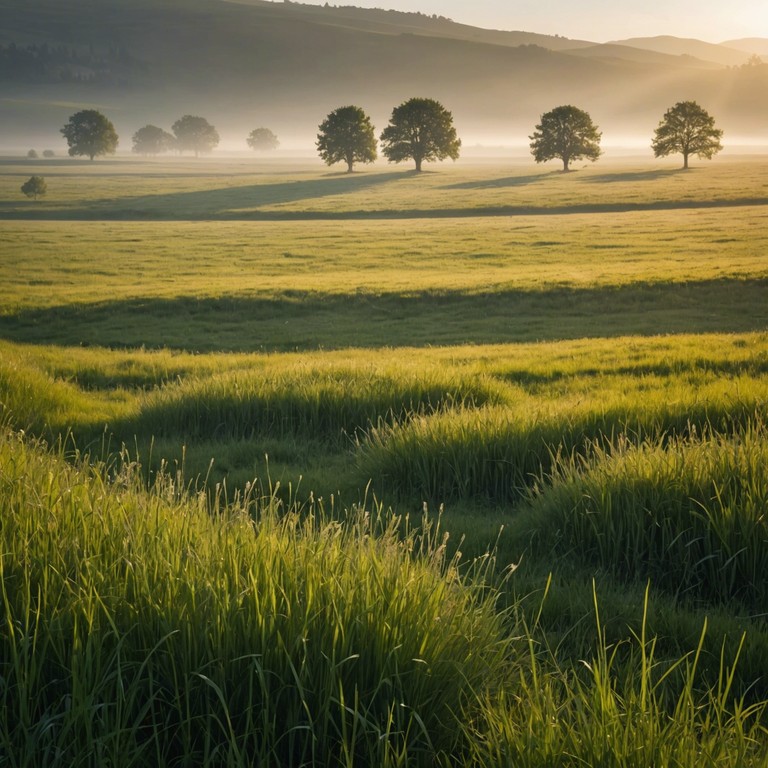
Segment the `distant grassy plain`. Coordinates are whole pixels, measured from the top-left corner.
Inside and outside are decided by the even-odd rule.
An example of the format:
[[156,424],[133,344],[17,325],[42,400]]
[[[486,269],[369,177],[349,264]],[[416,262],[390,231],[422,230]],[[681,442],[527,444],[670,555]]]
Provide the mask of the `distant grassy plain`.
[[[764,163],[741,160],[692,169],[689,173],[639,166],[583,169],[569,175],[515,166],[501,174],[494,165],[445,167],[420,175],[395,169],[365,170],[350,176],[316,170],[250,171],[248,162],[220,168],[205,161],[199,167],[186,161],[155,163],[54,164],[46,200],[23,201],[17,190],[31,165],[6,166],[0,180],[3,305],[0,320],[4,337],[37,342],[178,348],[198,351],[275,350],[526,341],[593,336],[703,331],[746,331],[765,327],[766,184]],[[343,217],[343,222],[318,220],[325,209]],[[241,207],[250,195],[255,208]]]
[[[525,753],[519,708],[494,692],[476,721],[478,730],[458,748],[465,765],[529,754],[531,765],[551,764],[554,755],[606,760],[606,720],[587,701],[616,709],[599,676],[605,671],[624,697],[615,724],[637,725],[636,764],[694,765],[700,748],[715,765],[761,765],[767,736],[734,715],[730,692],[714,705],[723,728],[713,735],[695,718],[676,736],[662,728],[665,707],[723,692],[721,648],[729,664],[747,631],[732,689],[760,707],[767,698],[768,631],[762,611],[768,548],[764,468],[768,420],[768,159],[741,158],[697,164],[690,172],[643,160],[606,161],[566,175],[520,163],[440,165],[421,175],[382,165],[347,176],[310,165],[175,159],[165,161],[9,162],[0,165],[0,403],[6,422],[54,442],[60,434],[113,469],[139,460],[145,481],[170,468],[174,504],[186,483],[219,500],[254,493],[263,505],[322,504],[328,509],[370,508],[374,498],[415,519],[445,503],[441,524],[468,559],[493,549],[499,569],[523,561],[504,581],[484,569],[482,579],[497,586],[496,605],[512,608],[510,636],[527,638],[534,666],[517,674],[543,728],[561,706],[561,742]],[[705,611],[710,620],[693,679],[659,679],[649,707],[647,674],[696,649]],[[37,203],[23,199],[17,189],[32,172],[46,176],[50,194]],[[577,685],[565,682],[596,649],[598,675]],[[659,636],[654,662],[638,639],[645,630]],[[601,621],[594,620],[592,580],[596,580]],[[729,754],[714,745],[739,743]],[[650,605],[642,596],[650,578]]]

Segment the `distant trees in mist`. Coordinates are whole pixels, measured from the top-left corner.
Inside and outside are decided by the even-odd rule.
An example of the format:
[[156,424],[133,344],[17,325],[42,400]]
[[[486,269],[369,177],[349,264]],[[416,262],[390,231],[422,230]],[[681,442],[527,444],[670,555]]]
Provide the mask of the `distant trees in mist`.
[[370,117],[359,107],[352,105],[340,107],[332,111],[320,125],[316,143],[319,155],[328,165],[342,162],[346,163],[348,172],[353,172],[354,163],[370,163],[375,161],[377,157],[376,139]]
[[276,135],[270,129],[263,127],[259,127],[250,132],[246,140],[249,147],[256,151],[267,151],[277,149],[280,143]]
[[[394,108],[389,124],[381,134],[382,153],[393,163],[413,159],[417,173],[421,171],[423,162],[453,158],[458,158],[461,141],[456,134],[451,113],[435,100],[423,98],[413,98]],[[377,152],[374,128],[368,116],[359,106],[344,106],[333,110],[320,125],[316,143],[319,155],[329,165],[341,162],[346,163],[348,172],[352,172],[355,162],[369,163],[376,160]]]
[[587,112],[571,105],[562,105],[542,115],[539,122],[530,138],[530,149],[535,161],[539,163],[558,158],[563,162],[563,172],[569,172],[571,162],[586,158],[593,162],[597,160],[601,154],[600,145],[601,134]]
[[715,128],[714,119],[696,101],[684,101],[676,104],[667,110],[655,131],[651,146],[655,157],[661,157],[679,153],[683,155],[683,169],[689,168],[689,155],[710,159],[723,148],[720,140],[723,134],[722,130]]
[[154,125],[149,124],[139,129],[132,138],[133,145],[132,152],[145,155],[155,155],[164,153],[173,149],[176,144],[176,140],[174,136],[161,128]]
[[96,156],[115,153],[119,139],[114,127],[110,120],[97,110],[82,110],[72,115],[66,125],[60,129],[69,146],[69,156],[88,156],[92,162]]
[[171,129],[176,138],[176,148],[180,151],[189,150],[193,151],[196,157],[201,153],[211,152],[219,143],[219,135],[215,128],[204,117],[189,115],[184,115],[173,124]]
[[413,98],[394,108],[389,124],[381,134],[382,151],[391,163],[410,159],[414,160],[416,172],[422,171],[422,162],[448,159],[458,159],[461,142],[454,127],[451,113],[436,100],[424,98]]
[[[391,162],[413,161],[417,172],[421,171],[424,162],[458,158],[462,142],[454,128],[452,113],[436,100],[427,98],[411,98],[393,109],[389,123],[380,134],[381,152]],[[530,137],[530,150],[537,164],[558,158],[563,164],[563,172],[569,172],[572,162],[585,159],[595,162],[602,153],[600,146],[602,135],[587,112],[572,105],[561,105],[543,114]],[[655,131],[651,145],[655,158],[677,153],[683,154],[683,167],[688,168],[690,155],[711,159],[722,148],[721,140],[723,131],[715,127],[714,118],[695,101],[682,101],[667,110]],[[377,140],[371,119],[360,106],[351,105],[335,108],[318,126],[316,145],[319,156],[329,165],[344,162],[351,173],[356,163],[371,163],[377,159]],[[144,155],[156,155],[171,151],[193,151],[195,156],[212,151],[220,142],[218,131],[205,118],[187,114],[173,122],[172,133],[150,123],[137,130],[132,137],[132,152]],[[97,156],[115,153],[119,139],[111,121],[97,110],[83,110],[72,115],[60,131],[68,142],[70,156],[87,156],[92,160]],[[247,145],[257,151],[276,149],[280,143],[273,131],[263,126],[252,130],[246,139]],[[27,152],[28,159],[38,159],[38,153],[33,149]],[[54,158],[53,150],[44,150],[43,157]]]

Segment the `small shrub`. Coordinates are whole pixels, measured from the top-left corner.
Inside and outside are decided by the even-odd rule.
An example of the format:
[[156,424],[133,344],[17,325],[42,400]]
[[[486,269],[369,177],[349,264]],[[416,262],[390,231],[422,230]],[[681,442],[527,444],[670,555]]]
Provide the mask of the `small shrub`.
[[43,177],[34,175],[21,186],[21,192],[27,196],[37,200],[39,196],[44,196],[47,192],[47,185]]

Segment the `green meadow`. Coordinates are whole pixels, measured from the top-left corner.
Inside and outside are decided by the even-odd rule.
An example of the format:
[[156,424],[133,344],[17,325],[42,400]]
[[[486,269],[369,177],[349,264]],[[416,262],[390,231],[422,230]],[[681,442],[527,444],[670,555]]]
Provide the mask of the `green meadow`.
[[[0,762],[13,766],[315,766],[764,766],[768,760],[768,188],[768,159],[739,155],[678,170],[675,163],[611,158],[564,175],[517,159],[433,166],[423,174],[382,165],[342,175],[308,161],[201,160],[0,161],[0,560],[4,586],[0,624]],[[25,199],[18,188],[33,173],[45,176],[49,192],[37,202]]]

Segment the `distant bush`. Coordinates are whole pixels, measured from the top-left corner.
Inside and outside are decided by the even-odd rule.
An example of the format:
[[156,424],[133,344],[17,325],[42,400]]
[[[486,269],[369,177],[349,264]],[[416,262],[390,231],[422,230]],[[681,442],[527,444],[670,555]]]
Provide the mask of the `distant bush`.
[[55,153],[53,150],[47,149],[42,152],[43,157],[49,159],[55,157]]
[[280,142],[275,134],[269,128],[260,127],[255,129],[251,132],[246,140],[248,146],[257,151],[264,150],[273,150],[278,148]]
[[35,149],[30,149],[27,153],[27,158],[32,159],[36,159],[38,158],[38,154]]
[[47,185],[43,177],[39,176],[31,176],[21,187],[21,192],[27,196],[37,200],[38,197],[43,196],[47,193]]

